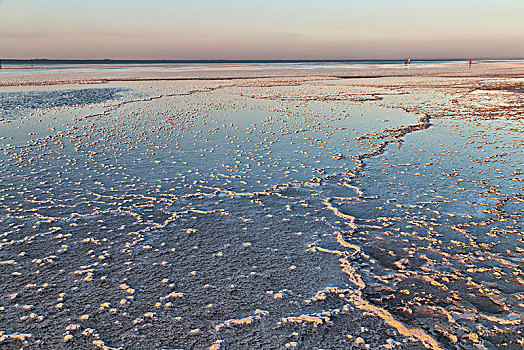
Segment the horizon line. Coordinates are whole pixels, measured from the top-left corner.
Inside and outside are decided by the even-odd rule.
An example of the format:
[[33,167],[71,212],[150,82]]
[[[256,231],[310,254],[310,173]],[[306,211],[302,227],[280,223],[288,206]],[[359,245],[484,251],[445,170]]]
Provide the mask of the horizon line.
[[401,61],[409,58],[412,61],[449,61],[474,60],[523,60],[524,57],[514,57],[510,58],[506,57],[465,57],[443,58],[423,58],[419,59],[411,57],[393,58],[353,58],[349,59],[341,58],[330,58],[314,59],[302,58],[290,59],[268,58],[259,59],[257,58],[244,59],[240,58],[212,58],[200,59],[196,58],[190,59],[177,59],[170,58],[148,59],[140,58],[136,59],[132,58],[0,58],[0,60],[5,61],[68,61],[72,62],[77,61],[126,61],[135,62],[139,61],[146,62],[329,62],[352,61]]

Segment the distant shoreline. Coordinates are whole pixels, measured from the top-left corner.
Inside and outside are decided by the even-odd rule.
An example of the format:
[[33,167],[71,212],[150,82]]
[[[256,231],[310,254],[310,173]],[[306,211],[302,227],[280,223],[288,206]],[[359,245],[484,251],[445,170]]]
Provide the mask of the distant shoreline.
[[174,63],[151,61],[144,63],[129,61],[73,61],[69,64],[65,61],[39,61],[32,66],[27,64],[5,64],[0,71],[0,87],[76,84],[103,84],[111,82],[152,81],[209,80],[292,79],[368,79],[414,77],[469,78],[483,79],[490,78],[524,78],[524,60],[496,61],[473,61],[473,65],[467,61],[411,61],[411,64],[406,64],[402,61],[287,61],[280,63],[271,63],[267,61],[236,63],[232,61],[223,61],[212,63],[197,63],[189,61]]
[[[40,65],[54,65],[69,64],[73,65],[94,64],[107,64],[111,65],[118,64],[151,64],[153,65],[164,64],[254,64],[258,63],[262,64],[281,63],[285,64],[316,63],[328,63],[363,64],[367,63],[376,64],[393,64],[404,63],[405,58],[393,59],[245,59],[205,59],[201,60],[193,59],[184,60],[156,59],[92,59],[24,59],[0,58],[3,65],[23,65],[27,64]],[[469,58],[431,59],[416,59],[411,58],[411,63],[434,63],[458,62],[469,61]],[[482,58],[478,59],[472,59],[476,62],[507,62],[524,61],[524,58],[503,58],[499,59]]]

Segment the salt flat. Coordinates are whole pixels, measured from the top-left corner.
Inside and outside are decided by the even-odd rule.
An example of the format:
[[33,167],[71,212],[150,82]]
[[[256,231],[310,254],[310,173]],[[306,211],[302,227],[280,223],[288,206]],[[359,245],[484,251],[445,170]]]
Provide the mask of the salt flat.
[[317,67],[200,65],[182,70],[171,67],[117,70],[85,67],[79,70],[28,71],[0,75],[0,234],[0,270],[3,276],[0,297],[0,344],[6,348],[134,348],[185,349],[294,348],[517,349],[523,346],[524,276],[522,271],[524,207],[522,62],[477,63],[452,63],[412,66]]

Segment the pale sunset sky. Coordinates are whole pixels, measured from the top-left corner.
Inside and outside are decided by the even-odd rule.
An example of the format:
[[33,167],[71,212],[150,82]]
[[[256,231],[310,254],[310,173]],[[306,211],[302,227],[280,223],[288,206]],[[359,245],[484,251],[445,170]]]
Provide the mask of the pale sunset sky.
[[524,0],[345,0],[314,1],[310,0],[146,0],[0,0],[0,58],[46,58],[183,59],[397,59],[407,57],[422,59],[443,58],[524,58]]

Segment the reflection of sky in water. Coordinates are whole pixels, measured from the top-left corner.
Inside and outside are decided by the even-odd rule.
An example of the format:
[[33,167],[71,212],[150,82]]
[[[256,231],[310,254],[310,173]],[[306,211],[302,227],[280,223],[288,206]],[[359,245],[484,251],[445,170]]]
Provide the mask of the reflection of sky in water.
[[[196,94],[188,99],[184,97],[167,98],[147,103],[139,102],[120,107],[117,112],[104,116],[83,120],[76,124],[88,127],[93,136],[79,143],[76,152],[68,146],[59,152],[66,158],[82,159],[86,155],[95,165],[107,156],[128,168],[127,173],[146,180],[151,185],[166,178],[170,179],[164,186],[171,186],[180,191],[194,192],[194,186],[186,187],[193,181],[206,181],[200,190],[209,192],[206,187],[224,186],[235,191],[264,190],[275,185],[316,181],[328,175],[353,169],[355,163],[350,159],[342,159],[368,150],[368,144],[354,142],[354,138],[367,131],[377,131],[386,126],[396,126],[414,118],[395,111],[389,113],[387,122],[376,122],[382,111],[373,107],[365,108],[340,102],[333,103],[333,109],[327,109],[324,103],[313,102],[279,103],[263,99],[236,98],[233,94],[241,91],[234,89],[232,93]],[[115,97],[119,89],[87,89],[74,91],[5,93],[13,107],[30,104],[39,108],[90,103]],[[67,113],[60,112],[41,116],[38,121],[29,118],[7,125],[4,131],[6,135],[20,135],[20,140],[28,141],[27,133],[34,132],[36,126],[47,123],[67,129],[71,120]],[[295,88],[273,88],[272,93],[294,93]],[[75,137],[76,130],[69,130],[63,135],[67,138]],[[114,176],[103,181],[115,182],[120,176]],[[133,145],[123,152],[122,145],[127,143]],[[227,108],[228,103],[238,105],[238,108]],[[8,143],[14,144],[18,141],[14,139]],[[59,160],[52,161],[59,165]]]

